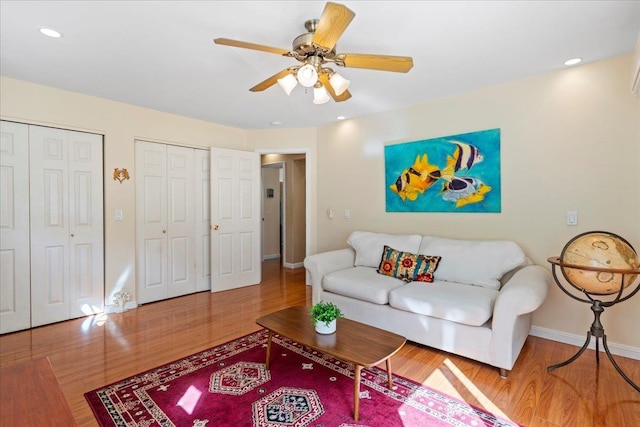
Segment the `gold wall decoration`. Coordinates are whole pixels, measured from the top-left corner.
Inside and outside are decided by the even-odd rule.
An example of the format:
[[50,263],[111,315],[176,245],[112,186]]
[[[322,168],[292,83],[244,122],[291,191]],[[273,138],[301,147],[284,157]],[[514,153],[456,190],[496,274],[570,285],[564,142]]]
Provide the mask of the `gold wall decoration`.
[[114,180],[118,180],[121,184],[124,180],[129,180],[130,178],[129,173],[126,168],[118,169],[120,168],[116,168],[114,169],[113,178]]

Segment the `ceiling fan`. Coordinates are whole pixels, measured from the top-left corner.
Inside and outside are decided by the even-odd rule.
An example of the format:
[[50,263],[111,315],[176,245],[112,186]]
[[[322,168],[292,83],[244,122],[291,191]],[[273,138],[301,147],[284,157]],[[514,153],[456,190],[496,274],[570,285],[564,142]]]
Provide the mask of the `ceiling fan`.
[[358,68],[407,73],[413,66],[412,57],[345,53],[336,53],[336,43],[356,14],[344,5],[327,2],[320,19],[312,19],[305,22],[305,27],[308,32],[294,39],[292,51],[283,49],[224,38],[213,39],[216,44],[262,51],[297,59],[302,65],[286,68],[254,86],[249,91],[256,92],[262,91],[278,83],[288,95],[298,83],[308,88],[314,87],[314,103],[321,104],[328,101],[330,96],[337,102],[345,101],[352,96],[347,89],[350,82],[330,68],[323,66],[329,62],[341,67]]

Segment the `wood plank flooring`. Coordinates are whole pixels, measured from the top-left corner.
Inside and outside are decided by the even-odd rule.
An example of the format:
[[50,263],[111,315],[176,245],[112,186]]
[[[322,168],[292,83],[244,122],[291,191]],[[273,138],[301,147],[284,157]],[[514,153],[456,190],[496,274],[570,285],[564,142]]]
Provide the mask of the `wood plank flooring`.
[[[0,366],[6,366],[32,359],[48,357],[78,425],[96,427],[97,423],[83,396],[85,392],[258,330],[255,319],[260,316],[285,307],[311,304],[311,289],[305,285],[305,269],[281,269],[278,260],[264,262],[262,284],[245,288],[212,294],[205,292],[145,305],[123,313],[87,317],[0,336]],[[460,357],[408,342],[392,360],[394,373],[407,377],[526,426],[539,427],[557,426],[568,427],[635,426],[640,424],[640,395],[620,377],[603,353],[597,366],[594,351],[588,350],[572,364],[548,373],[545,367],[567,359],[577,351],[576,347],[535,337],[529,337],[517,363],[507,379],[500,378],[497,369]],[[616,356],[616,361],[629,377],[640,383],[640,361]],[[11,393],[3,389],[0,393]]]

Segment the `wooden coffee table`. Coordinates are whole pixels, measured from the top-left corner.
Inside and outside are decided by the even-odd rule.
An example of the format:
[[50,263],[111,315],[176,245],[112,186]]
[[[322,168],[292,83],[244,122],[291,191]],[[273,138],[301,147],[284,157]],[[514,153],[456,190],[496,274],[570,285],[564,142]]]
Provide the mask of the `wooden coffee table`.
[[369,368],[386,361],[389,389],[393,388],[390,358],[406,343],[406,338],[396,334],[344,318],[339,318],[337,322],[337,331],[330,345],[326,344],[326,336],[316,332],[309,315],[310,308],[300,307],[292,307],[257,318],[256,323],[269,331],[266,358],[266,369],[270,368],[271,339],[274,332],[301,344],[323,352],[337,358],[354,364],[354,420],[358,422],[359,410],[360,382],[361,371],[363,367]]

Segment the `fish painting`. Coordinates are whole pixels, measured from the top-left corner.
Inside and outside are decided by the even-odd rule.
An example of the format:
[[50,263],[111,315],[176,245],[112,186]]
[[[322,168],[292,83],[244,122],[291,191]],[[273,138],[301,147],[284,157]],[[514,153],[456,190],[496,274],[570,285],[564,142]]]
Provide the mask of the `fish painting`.
[[385,145],[385,195],[387,212],[501,212],[500,141],[500,128],[403,143],[393,143]]
[[456,207],[459,208],[471,203],[476,203],[484,200],[485,194],[491,191],[491,187],[487,185],[481,180],[477,178],[468,176],[463,176],[459,177],[453,177],[450,181],[446,181],[443,185],[441,193],[444,200],[456,203]]
[[398,195],[403,201],[407,199],[414,201],[439,179],[441,174],[438,167],[429,163],[427,154],[423,154],[422,156],[418,155],[415,160],[412,166],[406,169],[399,175],[394,184],[390,185],[390,189]]
[[483,161],[485,157],[480,152],[478,148],[472,145],[456,141],[448,141],[456,146],[452,159],[454,167],[454,173],[464,169],[470,170],[472,166]]

